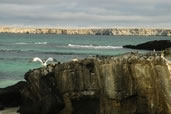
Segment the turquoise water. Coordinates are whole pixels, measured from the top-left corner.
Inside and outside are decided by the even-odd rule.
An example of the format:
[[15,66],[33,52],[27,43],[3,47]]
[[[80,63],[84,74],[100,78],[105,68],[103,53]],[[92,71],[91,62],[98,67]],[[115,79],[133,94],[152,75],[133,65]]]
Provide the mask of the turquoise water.
[[139,36],[102,36],[86,35],[80,36],[82,35],[65,35],[45,34],[0,34],[0,87],[5,87],[24,79],[24,74],[30,69],[41,67],[39,63],[32,62],[33,57],[39,57],[43,59],[47,59],[48,57],[52,57],[56,59],[57,61],[64,62],[69,61],[76,57],[77,58],[83,58],[95,55],[116,55],[126,53],[132,51],[131,49],[125,49],[121,47],[124,45],[133,44],[137,44],[142,43],[153,40],[159,40],[164,39],[162,40],[170,39],[170,37],[164,37],[160,36],[156,37],[155,36],[151,37]]

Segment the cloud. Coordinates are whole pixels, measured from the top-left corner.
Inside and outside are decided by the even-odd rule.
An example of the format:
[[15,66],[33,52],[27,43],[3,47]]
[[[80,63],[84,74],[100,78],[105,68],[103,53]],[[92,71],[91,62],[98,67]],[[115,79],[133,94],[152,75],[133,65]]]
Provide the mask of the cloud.
[[169,0],[111,0],[61,0],[31,0],[27,1],[21,0],[0,0],[0,25],[11,26],[11,25],[20,26],[46,26],[53,27],[62,26],[81,27],[88,26],[113,27],[117,26],[136,27],[171,27],[171,16],[170,14],[171,10],[170,5],[171,7],[171,1]]

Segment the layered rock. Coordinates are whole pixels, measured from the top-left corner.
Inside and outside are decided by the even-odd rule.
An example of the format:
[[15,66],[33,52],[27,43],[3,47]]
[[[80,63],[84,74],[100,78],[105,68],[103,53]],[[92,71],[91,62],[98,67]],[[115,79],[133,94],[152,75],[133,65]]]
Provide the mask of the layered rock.
[[156,41],[151,41],[144,43],[136,45],[128,45],[122,46],[125,48],[137,49],[148,50],[152,50],[161,51],[171,47],[171,40],[154,40]]
[[71,29],[53,28],[23,28],[5,27],[0,27],[0,33],[15,33],[38,34],[59,34],[76,35],[126,35],[147,36],[171,36],[171,29],[157,29],[139,28],[107,28],[103,28],[85,29],[82,28],[78,29]]
[[97,57],[81,60],[74,62],[74,61],[61,64],[53,65],[39,69],[35,69],[26,73],[25,77],[27,85],[22,91],[23,99],[23,103],[20,108],[21,114],[35,114],[39,113],[44,114],[51,114],[49,113],[58,114],[162,114],[171,114],[171,90],[170,86],[171,82],[171,65],[169,60],[170,58],[170,51],[167,51],[167,58],[163,57],[160,53],[156,53],[138,54],[133,53],[115,57],[110,56],[106,57]]

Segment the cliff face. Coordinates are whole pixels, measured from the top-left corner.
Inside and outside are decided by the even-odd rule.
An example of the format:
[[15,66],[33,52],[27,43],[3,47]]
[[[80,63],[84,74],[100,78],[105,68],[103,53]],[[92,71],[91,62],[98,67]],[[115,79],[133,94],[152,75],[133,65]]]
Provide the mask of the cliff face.
[[60,114],[141,114],[170,114],[171,112],[171,77],[171,66],[170,62],[166,59],[160,56],[160,53],[156,54],[150,54],[144,55],[131,53],[126,55],[115,57],[99,57],[86,59],[75,62],[71,62],[60,64],[54,65],[50,65],[46,68],[42,68],[33,70],[26,73],[25,78],[28,85],[22,90],[23,100],[23,104],[20,108],[21,114],[27,114],[27,112],[34,114],[40,113],[43,114],[57,113]]
[[132,28],[125,29],[127,28],[120,28],[104,29],[63,29],[47,28],[20,28],[0,27],[0,33],[25,33],[30,34],[28,33],[35,34],[60,34],[77,35],[131,35],[142,36],[140,35],[147,36],[171,36],[171,29],[154,29],[134,28],[130,29]]

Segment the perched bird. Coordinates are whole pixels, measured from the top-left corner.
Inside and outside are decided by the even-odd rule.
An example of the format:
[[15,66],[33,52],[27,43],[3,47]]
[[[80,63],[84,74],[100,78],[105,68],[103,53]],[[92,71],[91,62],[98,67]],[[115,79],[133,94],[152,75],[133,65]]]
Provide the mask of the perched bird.
[[71,60],[75,62],[79,60],[77,58],[73,58],[75,59],[73,59]]
[[57,61],[51,57],[48,58],[45,62],[41,59],[39,57],[35,57],[34,59],[33,57],[33,62],[37,62],[37,61],[41,63],[41,65],[46,67],[47,65],[48,60],[49,61],[54,62],[52,61]]

